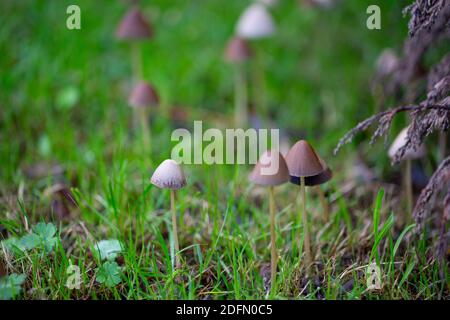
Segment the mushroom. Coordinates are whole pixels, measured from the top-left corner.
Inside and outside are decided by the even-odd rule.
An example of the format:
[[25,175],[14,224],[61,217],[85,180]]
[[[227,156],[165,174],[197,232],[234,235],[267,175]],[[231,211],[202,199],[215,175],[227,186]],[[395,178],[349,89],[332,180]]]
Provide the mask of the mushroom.
[[179,245],[177,231],[177,222],[175,200],[175,191],[182,188],[186,185],[186,179],[183,171],[180,165],[175,161],[171,159],[166,159],[157,167],[151,178],[151,183],[159,188],[166,189],[170,189],[170,198],[172,217],[172,230],[174,242],[175,262],[176,269],[181,267],[179,255]]
[[309,182],[316,180],[323,180],[323,175],[319,179],[318,176],[325,173],[326,169],[326,165],[320,159],[310,144],[304,140],[300,140],[290,149],[286,159],[290,176],[295,178],[290,178],[295,182],[296,181],[295,177],[300,179],[300,191],[302,202],[302,218],[304,230],[304,239],[307,268],[312,264],[312,259],[308,221],[306,207],[306,192],[305,194],[306,179],[309,178]]
[[[235,28],[236,35],[244,39],[251,40],[256,40],[271,37],[275,31],[275,24],[265,4],[257,2],[248,7],[240,16]],[[263,56],[256,54],[255,60],[252,67],[254,87],[254,101],[257,111],[263,113],[266,109],[265,82],[263,63]]]
[[129,105],[135,109],[140,120],[143,138],[144,145],[144,149],[148,152],[150,152],[150,145],[151,133],[148,122],[148,118],[151,107],[156,107],[159,103],[159,98],[157,93],[155,89],[152,85],[145,81],[141,81],[137,84],[136,84],[131,93],[128,100]]
[[285,158],[277,151],[271,150],[263,153],[254,168],[249,177],[249,180],[254,183],[259,185],[268,186],[269,192],[270,229],[271,237],[271,288],[274,288],[276,281],[277,258],[275,224],[275,210],[274,187],[275,186],[285,183],[289,180],[289,173]]
[[[305,177],[305,186],[315,186],[316,192],[318,193],[321,204],[322,205],[324,222],[327,223],[329,220],[329,207],[324,193],[320,185],[321,185],[327,182],[331,179],[333,175],[332,171],[323,160],[319,157],[320,162],[321,162],[323,167],[326,168],[323,172],[315,176]],[[290,176],[290,182],[299,186],[301,182],[300,177]]]
[[[411,161],[423,157],[426,153],[426,149],[424,145],[420,145],[418,149],[414,150],[410,148],[405,150],[403,155],[402,160],[405,160],[404,174],[402,175],[405,177],[404,184],[407,200],[407,207],[408,213],[412,213],[413,201],[413,191],[412,187],[411,166]],[[406,144],[408,140],[407,136],[409,127],[405,127],[407,128],[402,129],[390,147],[388,151],[389,157],[393,160],[398,151]]]
[[122,19],[116,31],[116,38],[120,40],[132,41],[132,52],[133,74],[135,79],[141,79],[143,75],[142,72],[142,65],[141,52],[137,42],[151,38],[153,35],[153,29],[152,27],[138,7],[132,6]]
[[247,8],[241,15],[238,21],[236,28],[236,34],[241,37],[247,39],[257,39],[270,37],[275,31],[275,25],[272,18],[267,9],[265,5],[261,3],[254,3]]
[[225,50],[225,60],[234,65],[235,73],[235,100],[234,119],[236,127],[242,127],[247,125],[247,118],[248,114],[247,107],[247,87],[244,63],[250,59],[252,55],[252,52],[246,40],[235,36],[229,41]]

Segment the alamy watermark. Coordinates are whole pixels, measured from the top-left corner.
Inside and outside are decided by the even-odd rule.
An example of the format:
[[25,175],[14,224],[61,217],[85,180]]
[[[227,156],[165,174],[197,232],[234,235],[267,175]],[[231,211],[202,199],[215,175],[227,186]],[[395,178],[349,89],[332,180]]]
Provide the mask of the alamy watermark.
[[366,21],[366,27],[370,30],[380,30],[381,28],[381,10],[379,6],[377,5],[371,5],[367,7],[366,12],[369,15]]
[[368,267],[366,271],[366,281],[367,289],[370,290],[380,290],[382,286],[381,275],[381,270],[377,263],[373,262]]
[[81,10],[79,6],[77,5],[69,5],[66,10],[66,13],[69,15],[66,20],[66,25],[67,29],[72,30],[77,30],[81,29]]
[[[270,151],[279,152],[279,129],[244,129],[240,128],[220,130],[216,128],[209,128],[203,131],[203,125],[202,121],[194,121],[194,128],[193,133],[184,128],[180,128],[173,131],[171,137],[171,142],[178,142],[172,149],[171,154],[171,158],[179,163],[188,164],[256,164],[260,155],[267,150],[270,143]],[[262,164],[262,174],[267,175],[272,175],[278,173],[278,157],[272,157],[271,162]]]
[[68,275],[66,282],[66,287],[71,290],[75,289],[79,290],[81,286],[82,281],[81,278],[81,274],[79,266],[70,264],[66,270],[66,274]]

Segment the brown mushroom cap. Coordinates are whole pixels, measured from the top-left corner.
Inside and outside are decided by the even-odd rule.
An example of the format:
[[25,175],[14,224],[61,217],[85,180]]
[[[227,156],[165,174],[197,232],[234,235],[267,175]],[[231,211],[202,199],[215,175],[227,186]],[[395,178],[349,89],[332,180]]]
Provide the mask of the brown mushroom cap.
[[252,52],[246,40],[239,37],[233,37],[228,43],[225,52],[225,58],[227,62],[234,63],[238,63],[243,62],[247,60],[252,57]]
[[309,177],[318,175],[323,172],[326,168],[312,147],[308,142],[304,140],[299,140],[289,151],[286,160],[289,170],[289,175],[296,177]]
[[128,102],[132,107],[139,108],[152,106],[156,106],[159,102],[159,98],[154,87],[145,81],[140,81],[133,89],[129,97]]
[[[268,150],[262,154],[259,160],[256,164],[254,168],[249,177],[250,181],[256,184],[268,186],[273,186],[283,184],[289,180],[289,173],[288,168],[286,162],[284,158],[278,151]],[[263,171],[263,169],[269,170],[274,161],[278,161],[278,170],[272,174]]]
[[129,40],[140,40],[144,39],[149,38],[153,35],[153,31],[150,23],[146,19],[140,10],[136,7],[132,7],[126,14],[121,21],[116,31],[116,36],[118,39]]
[[179,189],[185,186],[187,182],[183,171],[180,165],[175,161],[171,159],[166,159],[157,167],[151,178],[151,183],[156,186],[160,188],[166,188],[174,190]]

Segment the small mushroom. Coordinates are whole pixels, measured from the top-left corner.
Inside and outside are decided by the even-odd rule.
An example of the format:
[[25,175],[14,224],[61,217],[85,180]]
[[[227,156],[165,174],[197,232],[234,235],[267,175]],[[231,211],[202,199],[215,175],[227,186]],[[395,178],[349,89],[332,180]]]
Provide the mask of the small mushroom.
[[[326,168],[323,172],[315,176],[305,177],[305,186],[315,186],[316,192],[318,193],[323,210],[324,221],[326,224],[329,220],[329,207],[324,193],[320,186],[320,185],[325,183],[329,181],[333,176],[332,171],[323,160],[324,159],[318,158],[322,164],[322,166]],[[290,182],[299,186],[301,182],[299,177],[294,176],[290,176]]]
[[384,50],[383,50],[379,57],[378,58],[376,64],[376,72],[378,76],[382,79],[387,77],[394,73],[395,71],[398,67],[400,63],[400,60],[394,50],[388,48]]
[[247,39],[257,39],[270,37],[275,31],[275,26],[274,22],[265,5],[258,3],[254,3],[247,8],[241,15],[238,21],[236,28],[236,34],[241,37]]
[[132,57],[133,69],[134,77],[138,79],[142,78],[142,65],[141,52],[137,42],[151,38],[153,35],[153,29],[152,27],[138,7],[132,6],[122,19],[116,31],[116,38],[120,40],[132,41]]
[[247,87],[244,63],[250,59],[252,55],[252,52],[246,40],[239,37],[233,37],[228,43],[225,52],[225,60],[233,65],[235,70],[235,100],[234,119],[236,127],[242,127],[247,125],[247,119],[248,115],[247,106]]
[[181,267],[179,255],[179,245],[177,231],[177,221],[175,199],[175,191],[182,188],[186,185],[186,179],[183,171],[180,165],[175,161],[171,159],[166,159],[157,167],[151,178],[151,183],[159,188],[166,189],[170,189],[170,198],[172,217],[172,230],[174,242],[175,262],[176,269]]
[[[305,189],[306,183],[306,179],[309,178],[309,183],[315,179],[318,179],[319,175],[324,174],[327,169],[326,165],[320,159],[310,144],[304,140],[300,140],[290,149],[286,159],[290,176],[293,177],[291,181],[298,181],[294,178],[300,178],[300,191],[302,202],[302,218],[304,230],[304,238],[306,261],[308,270],[312,263],[312,258],[307,214],[306,209],[306,194]],[[319,178],[323,180],[323,177]]]
[[[267,8],[267,6],[259,2],[256,2],[248,7],[241,15],[236,25],[235,34],[243,39],[252,40],[267,38],[273,35],[275,31],[275,24]],[[266,102],[265,81],[263,55],[255,54],[254,63],[252,63],[252,74],[253,89],[252,91],[254,95],[253,100],[258,113],[262,114],[267,111]]]
[[269,192],[270,227],[271,239],[271,285],[272,291],[275,287],[276,280],[277,258],[275,225],[275,210],[274,187],[275,186],[285,183],[289,180],[289,171],[285,159],[278,151],[270,150],[263,153],[254,168],[249,177],[249,180],[254,183],[259,185],[268,186]]
[[[407,208],[409,215],[412,211],[413,205],[413,195],[411,171],[412,170],[411,165],[412,160],[422,158],[426,153],[426,149],[424,145],[420,145],[418,149],[414,150],[410,148],[406,150],[403,155],[402,160],[405,160],[404,175],[404,185],[406,193],[407,201]],[[390,147],[388,151],[389,157],[393,160],[400,149],[407,143],[407,139],[408,131],[409,127],[405,127],[407,128],[402,129]]]
[[154,107],[159,104],[159,97],[155,89],[152,85],[145,81],[140,81],[133,89],[129,97],[128,101],[131,106],[137,108],[143,108]]
[[153,36],[153,32],[151,24],[147,20],[141,11],[136,7],[131,7],[122,19],[116,31],[116,37],[121,40],[136,41],[148,39]]
[[148,119],[151,107],[156,107],[159,103],[159,98],[154,87],[145,81],[140,81],[133,89],[129,97],[128,101],[129,105],[135,109],[135,115],[139,118],[141,125],[142,134],[143,136],[144,148],[147,152],[151,152],[150,148],[151,132],[149,126]]

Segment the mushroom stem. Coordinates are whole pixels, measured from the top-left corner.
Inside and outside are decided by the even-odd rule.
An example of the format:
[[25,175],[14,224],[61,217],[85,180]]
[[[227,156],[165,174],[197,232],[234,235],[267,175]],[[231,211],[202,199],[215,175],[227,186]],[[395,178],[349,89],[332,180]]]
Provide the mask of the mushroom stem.
[[271,244],[271,289],[273,290],[275,287],[276,282],[277,260],[276,240],[275,225],[275,209],[276,211],[275,204],[274,190],[273,186],[269,186],[269,199],[270,221]]
[[177,219],[176,215],[175,196],[175,190],[171,189],[170,192],[170,197],[172,216],[172,230],[174,242],[175,265],[177,269],[181,267],[181,265],[179,257],[179,245],[177,231]]
[[241,128],[247,125],[247,119],[248,115],[247,108],[247,94],[245,70],[243,65],[237,64],[235,67],[235,109],[234,120],[236,128]]
[[132,62],[133,76],[135,81],[142,79],[143,74],[142,69],[142,65],[141,52],[139,44],[140,43],[134,42],[131,45],[131,58]]
[[323,218],[325,223],[328,223],[329,221],[329,208],[327,200],[323,191],[319,184],[316,188],[322,206],[323,212]]
[[406,159],[405,178],[405,183],[407,202],[407,216],[404,218],[408,219],[408,218],[412,212],[413,202],[413,197],[412,180],[411,173],[412,175],[411,168],[411,159]]
[[146,108],[139,108],[139,116],[141,124],[143,146],[146,153],[150,153],[151,151],[150,146],[151,134],[149,125],[148,120],[148,112]]
[[306,202],[305,181],[305,177],[301,176],[300,179],[301,183],[300,184],[300,189],[302,204],[302,220],[304,232],[304,244],[307,270],[308,270],[312,263],[311,253],[310,238],[308,226],[308,222],[306,208]]
[[253,99],[255,106],[254,110],[261,114],[266,114],[267,110],[266,109],[265,101],[266,97],[265,94],[265,83],[264,64],[263,57],[260,52],[255,52],[254,66],[253,73]]

